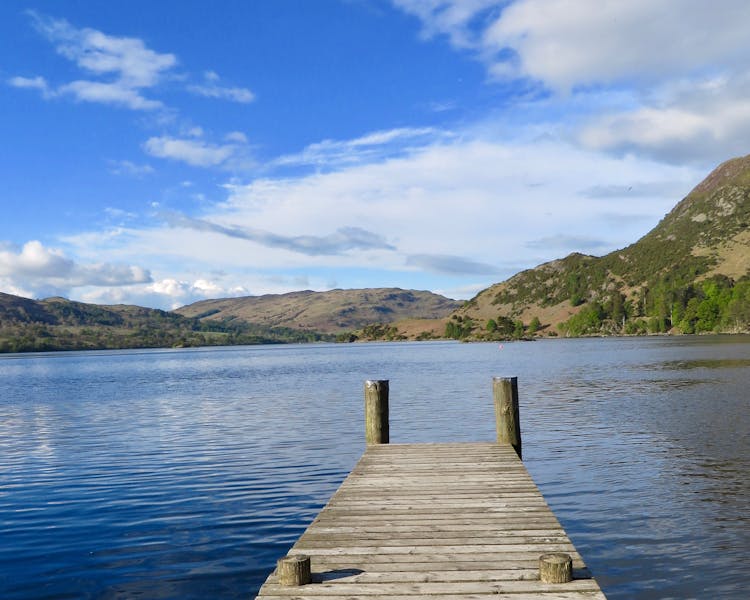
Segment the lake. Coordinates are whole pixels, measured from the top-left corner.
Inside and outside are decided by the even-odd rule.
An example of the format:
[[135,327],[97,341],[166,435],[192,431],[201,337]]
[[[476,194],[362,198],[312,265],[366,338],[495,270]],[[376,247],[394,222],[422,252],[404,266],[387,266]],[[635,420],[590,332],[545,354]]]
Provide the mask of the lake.
[[0,597],[6,600],[48,598],[250,598],[345,477],[363,451],[363,380],[390,379],[391,442],[494,440],[492,376],[518,376],[525,464],[609,598],[746,598],[750,584],[747,555],[750,550],[750,338],[726,336],[556,340],[492,344],[440,342],[233,347],[199,349],[0,355]]

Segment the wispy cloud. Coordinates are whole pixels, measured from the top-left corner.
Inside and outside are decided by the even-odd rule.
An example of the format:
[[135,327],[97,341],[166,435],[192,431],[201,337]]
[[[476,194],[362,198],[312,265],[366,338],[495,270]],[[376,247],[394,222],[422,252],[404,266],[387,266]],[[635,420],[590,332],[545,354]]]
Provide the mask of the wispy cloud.
[[82,80],[77,80],[59,87],[56,91],[56,95],[70,94],[78,101],[109,104],[135,110],[154,110],[164,107],[160,101],[145,98],[136,88],[129,87],[121,82],[114,82],[110,83]]
[[64,19],[55,19],[30,10],[29,14],[35,28],[51,42],[59,54],[72,61],[81,69],[99,78],[106,77],[110,80],[79,80],[63,84],[53,90],[43,77],[26,78],[16,77],[11,80],[11,85],[37,89],[46,96],[71,95],[81,101],[118,105],[135,110],[154,110],[163,106],[160,101],[147,98],[142,94],[143,90],[155,86],[178,62],[173,54],[156,52],[146,47],[141,39],[111,36],[95,29],[74,27]]
[[[18,75],[7,80],[8,85],[21,89],[37,90],[45,99],[71,97],[78,101],[105,104],[140,111],[155,111],[166,108],[162,101],[146,95],[153,95],[164,81],[177,81],[181,78],[174,73],[179,61],[174,54],[159,52],[148,47],[143,40],[131,37],[113,36],[92,28],[77,28],[64,19],[55,18],[33,11],[28,11],[32,24],[37,31],[53,44],[57,53],[69,60],[90,77],[53,85],[42,76],[26,77]],[[237,86],[224,86],[219,83],[219,76],[212,70],[204,74],[203,83],[184,85],[183,89],[193,94],[211,98],[250,104],[255,98],[254,92],[246,88]]]
[[390,130],[377,131],[351,140],[332,140],[328,139],[309,145],[300,153],[282,156],[269,163],[271,167],[308,165],[332,168],[372,161],[388,157],[398,156],[400,153],[422,147],[427,143],[436,139],[450,139],[452,133],[432,128],[397,128]]
[[597,252],[603,250],[611,249],[611,242],[607,240],[593,238],[589,236],[577,236],[571,235],[560,234],[552,236],[548,236],[526,242],[525,247],[533,249],[552,249],[559,251]]
[[50,88],[46,80],[42,77],[38,76],[31,78],[17,76],[8,79],[8,84],[19,89],[32,89],[37,90],[42,93],[43,97],[47,98],[51,97],[54,93]]
[[108,162],[109,170],[112,174],[119,175],[129,176],[137,178],[141,178],[152,174],[155,172],[153,166],[146,164],[137,164],[128,160],[109,160]]
[[406,257],[406,265],[413,266],[432,272],[441,274],[467,276],[468,275],[496,275],[500,270],[496,267],[492,265],[472,260],[461,256],[445,255],[414,254]]
[[231,87],[223,86],[218,83],[220,79],[218,75],[214,71],[210,71],[204,74],[204,84],[194,84],[187,87],[188,91],[198,95],[210,98],[221,99],[246,104],[253,102],[255,99],[255,95],[250,89],[239,87]]
[[357,227],[341,227],[334,233],[323,236],[306,235],[286,236],[247,227],[221,225],[202,219],[193,218],[177,213],[171,213],[164,215],[166,221],[170,226],[191,229],[198,231],[215,233],[230,237],[249,241],[272,248],[276,248],[311,256],[326,255],[337,255],[352,250],[365,250],[378,249],[395,250],[395,247],[387,243],[382,236]]
[[678,197],[679,193],[685,190],[682,183],[678,181],[671,182],[667,181],[661,182],[647,182],[635,181],[628,184],[606,184],[593,186],[582,189],[580,193],[584,198],[599,199],[623,199],[640,197],[659,196],[667,196]]
[[155,157],[181,161],[195,167],[214,167],[226,162],[235,152],[237,148],[234,144],[222,145],[214,145],[198,139],[183,139],[166,136],[151,137],[144,143],[143,147],[146,153]]

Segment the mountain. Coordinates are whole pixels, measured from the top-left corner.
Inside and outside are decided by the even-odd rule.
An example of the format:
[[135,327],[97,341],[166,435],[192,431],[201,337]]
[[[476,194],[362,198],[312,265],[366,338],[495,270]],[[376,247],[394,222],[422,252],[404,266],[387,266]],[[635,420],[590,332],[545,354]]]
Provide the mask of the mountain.
[[522,272],[481,292],[451,316],[446,333],[452,337],[480,339],[519,335],[565,335],[674,332],[697,333],[708,331],[747,331],[750,322],[750,156],[728,160],[718,167],[667,214],[655,228],[632,245],[602,257],[595,257],[576,253]]
[[334,290],[322,292],[304,291],[275,295],[254,296],[202,301],[177,309],[176,313],[186,317],[196,318],[203,322],[233,323],[238,322],[252,323],[269,327],[284,327],[301,331],[315,331],[331,334],[339,334],[360,330],[369,325],[393,323],[405,319],[440,319],[446,317],[463,303],[426,291],[405,290],[397,288],[373,288],[365,289]]

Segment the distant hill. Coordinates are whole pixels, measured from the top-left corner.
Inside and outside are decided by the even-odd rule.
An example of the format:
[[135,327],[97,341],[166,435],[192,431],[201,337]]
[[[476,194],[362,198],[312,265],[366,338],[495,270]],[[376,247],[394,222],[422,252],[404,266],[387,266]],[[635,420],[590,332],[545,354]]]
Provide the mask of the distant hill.
[[589,256],[576,253],[522,272],[505,281],[485,289],[451,316],[446,332],[452,337],[475,339],[523,335],[567,335],[678,332],[684,333],[748,331],[750,321],[750,155],[723,163],[695,188],[651,231],[632,245],[602,257]]
[[283,327],[304,331],[315,331],[330,334],[339,334],[355,331],[374,324],[389,324],[406,319],[440,319],[446,317],[463,303],[426,291],[405,290],[397,288],[374,288],[368,289],[331,290],[322,292],[304,291],[275,295],[254,296],[202,301],[177,309],[177,314],[198,319],[204,322],[216,321],[225,323],[246,322],[271,327]]
[[0,293],[0,352],[134,348],[292,342],[327,340],[332,341],[334,337],[312,332],[304,332],[240,323],[229,324],[207,323],[170,312],[128,305],[102,306],[71,301],[63,298],[54,298],[38,301]]
[[327,292],[297,292],[289,294],[204,301],[170,312],[128,305],[104,306],[71,301],[64,298],[32,300],[0,292],[0,352],[165,347],[325,341],[334,341],[337,333],[344,341],[368,336],[353,331],[372,327],[371,331],[390,331],[388,324],[400,319],[431,319],[446,317],[460,304],[431,292],[392,289],[338,290]]

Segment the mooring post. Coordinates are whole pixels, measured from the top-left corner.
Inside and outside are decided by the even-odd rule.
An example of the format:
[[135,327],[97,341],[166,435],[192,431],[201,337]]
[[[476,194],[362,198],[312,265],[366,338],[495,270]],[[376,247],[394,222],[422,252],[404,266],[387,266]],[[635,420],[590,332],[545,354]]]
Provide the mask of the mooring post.
[[552,553],[545,554],[540,557],[539,567],[540,571],[540,580],[544,583],[567,583],[572,581],[572,559],[570,555],[565,553]]
[[277,574],[280,586],[300,586],[309,584],[311,581],[311,560],[309,556],[303,555],[295,555],[291,556],[285,556],[277,561]]
[[522,458],[522,448],[518,396],[517,377],[493,377],[493,394],[496,418],[497,439],[498,443],[512,444],[519,458]]
[[385,444],[389,443],[389,380],[367,380],[364,385],[365,403],[365,436],[367,445],[376,444]]

